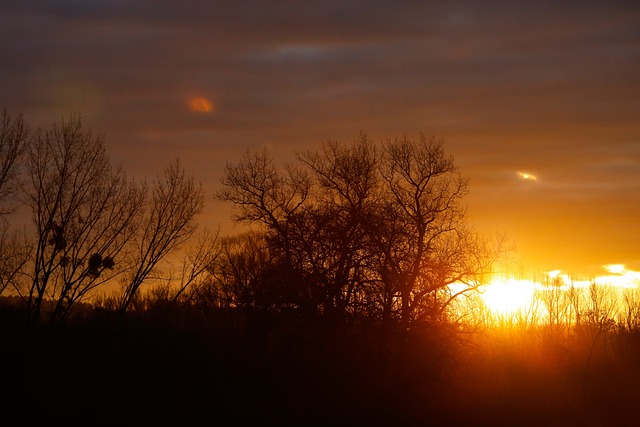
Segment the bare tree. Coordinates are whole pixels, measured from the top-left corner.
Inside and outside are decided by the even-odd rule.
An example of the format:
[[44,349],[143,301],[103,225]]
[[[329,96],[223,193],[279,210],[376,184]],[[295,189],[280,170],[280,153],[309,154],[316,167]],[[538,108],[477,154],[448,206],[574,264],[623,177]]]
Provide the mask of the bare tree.
[[26,148],[29,131],[21,115],[12,118],[4,109],[0,131],[0,217],[10,213],[15,206],[12,204],[6,205],[10,197],[19,189],[18,173],[19,175],[20,158]]
[[385,255],[386,277],[392,282],[389,287],[397,290],[400,298],[402,322],[408,324],[418,307],[427,308],[435,315],[456,295],[450,295],[449,285],[456,282],[468,283],[473,287],[480,283],[476,280],[487,272],[491,259],[488,255],[486,246],[465,223],[465,209],[461,202],[468,192],[468,179],[461,175],[452,157],[445,154],[442,140],[427,137],[422,134],[416,142],[405,137],[385,143],[381,172],[389,198],[389,203],[394,204],[395,219],[378,225],[378,233],[390,233],[394,238],[379,237],[378,241],[387,241],[380,248]]
[[10,231],[6,217],[13,212],[17,204],[14,196],[19,189],[20,184],[19,175],[22,155],[26,148],[28,140],[28,129],[21,115],[12,118],[4,109],[0,125],[0,294],[9,287],[15,287],[17,276],[28,259],[29,249],[23,236],[14,231]]
[[269,260],[280,269],[279,276],[288,278],[289,288],[309,286],[300,280],[304,267],[298,243],[299,239],[300,219],[304,217],[304,208],[309,204],[312,188],[312,181],[307,171],[295,165],[285,165],[282,169],[276,166],[269,152],[265,149],[261,151],[246,151],[237,163],[227,163],[222,181],[224,188],[217,193],[217,197],[221,200],[232,202],[235,208],[234,219],[238,222],[257,224],[263,227],[264,234],[263,239],[268,248]]
[[622,299],[621,325],[628,331],[635,331],[640,329],[640,289],[636,288],[628,288],[623,290]]
[[118,267],[125,247],[135,232],[143,200],[143,193],[132,181],[128,180],[121,169],[112,167],[105,149],[103,136],[94,136],[91,131],[83,129],[80,117],[73,116],[52,126],[50,130],[36,134],[28,150],[26,202],[31,211],[35,234],[34,254],[29,266],[29,279],[20,290],[26,301],[29,312],[34,319],[40,319],[45,299],[53,304],[47,310],[52,320],[66,318],[74,306],[96,288],[109,280],[121,271]]
[[151,195],[146,204],[147,210],[136,238],[133,242],[134,247],[131,261],[133,267],[124,278],[121,299],[119,306],[120,311],[124,311],[128,308],[141,285],[150,277],[160,262],[168,255],[177,249],[191,237],[197,228],[196,217],[203,209],[204,199],[204,193],[202,187],[191,177],[186,176],[185,172],[179,160],[177,160],[154,179],[151,188]]
[[219,229],[215,232],[205,229],[199,237],[195,245],[188,249],[182,262],[179,283],[172,297],[172,301],[177,301],[187,295],[186,299],[192,299],[194,295],[197,295],[199,288],[206,284],[209,279],[210,274],[214,267],[214,264],[220,255],[221,250],[220,245],[220,238]]
[[252,231],[223,238],[220,242],[220,255],[212,266],[211,272],[214,280],[212,284],[216,289],[219,301],[217,305],[221,307],[230,307],[246,309],[262,308],[265,291],[265,281],[266,273],[271,263],[271,257],[264,233]]
[[304,279],[290,285],[309,287],[305,292],[324,296],[318,304],[324,314],[380,315],[385,322],[398,314],[404,323],[417,318],[425,319],[443,314],[447,307],[459,294],[451,291],[450,284],[460,282],[469,285],[461,292],[467,292],[481,283],[490,269],[495,253],[489,242],[480,237],[465,221],[465,209],[461,202],[468,191],[468,180],[461,176],[451,156],[445,155],[442,141],[420,135],[418,142],[405,138],[387,142],[381,151],[363,132],[352,145],[331,142],[325,143],[319,150],[296,153],[302,169],[290,167],[283,172],[276,167],[268,153],[247,153],[237,165],[228,165],[223,182],[226,188],[217,196],[235,204],[238,209],[236,220],[265,224],[270,249],[277,248],[286,253],[293,268]]
[[356,296],[362,289],[363,283],[367,281],[365,272],[368,258],[371,254],[367,249],[367,220],[377,201],[379,183],[378,168],[379,161],[377,148],[364,132],[350,145],[330,141],[322,145],[320,150],[300,152],[297,157],[308,169],[314,181],[316,190],[314,194],[313,205],[306,208],[304,220],[297,226],[299,251],[305,254],[304,262],[311,268],[311,276],[315,277],[325,297],[323,308],[325,314],[339,318],[343,316],[347,310],[353,311]]
[[310,194],[311,184],[309,177],[304,171],[291,165],[284,166],[284,170],[277,169],[269,152],[265,150],[253,152],[246,151],[238,163],[227,163],[222,183],[224,188],[216,194],[220,200],[232,202],[236,208],[234,219],[239,222],[256,223],[262,224],[268,231],[272,233],[272,237],[280,240],[285,253],[285,258],[291,258],[290,237],[293,216],[305,204]]
[[19,285],[22,272],[30,258],[31,248],[25,237],[20,233],[10,230],[8,226],[4,225],[0,225],[0,295],[6,289],[16,289]]

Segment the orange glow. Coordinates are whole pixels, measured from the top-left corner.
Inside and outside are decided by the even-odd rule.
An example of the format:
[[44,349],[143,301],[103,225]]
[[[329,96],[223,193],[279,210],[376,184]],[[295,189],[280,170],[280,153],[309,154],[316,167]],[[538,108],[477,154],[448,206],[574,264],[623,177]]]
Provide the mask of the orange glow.
[[189,99],[189,109],[193,112],[210,113],[214,111],[214,106],[211,101],[204,97],[193,97]]
[[[598,288],[610,306],[610,314],[613,319],[621,319],[625,317],[626,304],[625,300],[636,295],[640,298],[640,272],[626,269],[623,264],[610,264],[602,267],[610,274],[601,275],[589,280],[575,279],[559,270],[551,271],[547,273],[548,280],[537,281],[517,279],[495,278],[488,284],[480,288],[480,298],[482,303],[489,311],[493,315],[500,319],[517,319],[526,314],[543,322],[552,321],[549,304],[565,304],[565,308],[569,307],[568,302],[572,297],[574,305],[578,300],[583,308],[593,303],[594,294],[594,287]],[[558,307],[553,308],[556,312]],[[572,320],[567,318],[568,323]]]

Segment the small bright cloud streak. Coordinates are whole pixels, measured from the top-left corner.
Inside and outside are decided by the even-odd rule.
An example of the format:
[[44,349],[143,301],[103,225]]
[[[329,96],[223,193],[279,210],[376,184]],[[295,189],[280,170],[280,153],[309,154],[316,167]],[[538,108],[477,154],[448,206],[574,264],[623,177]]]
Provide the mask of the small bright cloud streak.
[[631,288],[636,288],[640,289],[640,272],[626,269],[624,264],[609,264],[602,267],[611,274],[597,276],[591,280],[575,280],[567,274],[561,274],[560,270],[555,270],[548,273],[549,277],[553,279],[560,280],[565,287],[587,287],[594,283],[598,285],[618,287],[622,289]]
[[518,175],[520,179],[530,181],[537,181],[538,179],[539,178],[535,175],[527,172],[522,171],[518,171],[517,174]]
[[605,265],[604,268],[608,271],[613,274],[621,274],[625,272],[625,268],[623,264],[608,264],[610,265]]

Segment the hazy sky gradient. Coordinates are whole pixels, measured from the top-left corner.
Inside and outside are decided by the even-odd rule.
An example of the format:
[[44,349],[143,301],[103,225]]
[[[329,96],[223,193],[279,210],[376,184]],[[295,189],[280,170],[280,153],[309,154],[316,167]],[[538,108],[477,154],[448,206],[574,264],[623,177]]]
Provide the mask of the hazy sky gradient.
[[[11,113],[21,112],[33,126],[46,126],[71,113],[81,113],[85,124],[106,135],[111,156],[133,175],[151,176],[178,156],[209,190],[208,224],[229,224],[229,210],[212,199],[226,161],[235,161],[246,148],[270,147],[278,158],[289,159],[294,149],[316,147],[325,140],[352,141],[363,130],[376,140],[423,133],[442,137],[464,173],[470,177],[469,218],[482,233],[506,232],[528,272],[561,269],[569,273],[600,274],[602,264],[621,263],[640,270],[640,3],[633,1],[506,2],[488,1],[164,1],[0,1],[0,104]],[[203,96],[213,104],[210,113],[190,111],[189,99]],[[518,170],[536,175],[537,181],[519,179]]]

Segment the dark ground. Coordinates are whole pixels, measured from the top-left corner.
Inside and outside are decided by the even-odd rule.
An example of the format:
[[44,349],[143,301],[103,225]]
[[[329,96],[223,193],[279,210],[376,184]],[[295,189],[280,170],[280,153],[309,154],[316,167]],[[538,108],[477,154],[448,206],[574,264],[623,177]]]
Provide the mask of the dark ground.
[[326,426],[428,425],[521,426],[628,426],[640,424],[640,340],[635,333],[616,338],[619,352],[588,360],[567,350],[568,346],[527,348],[510,344],[486,346],[467,344],[442,329],[426,328],[403,333],[371,326],[329,325],[316,321],[260,315],[244,316],[226,312],[205,312],[168,309],[120,317],[108,312],[62,326],[34,326],[22,321],[21,313],[3,308],[0,325],[1,405],[5,417],[17,419],[26,424],[95,425],[183,425]]

